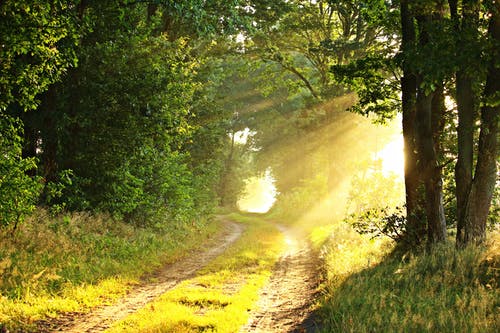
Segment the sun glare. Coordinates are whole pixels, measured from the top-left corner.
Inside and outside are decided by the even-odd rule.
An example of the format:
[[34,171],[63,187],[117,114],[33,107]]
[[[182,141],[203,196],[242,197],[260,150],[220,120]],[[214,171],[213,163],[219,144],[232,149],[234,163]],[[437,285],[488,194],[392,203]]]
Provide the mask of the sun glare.
[[394,140],[390,142],[382,149],[376,153],[374,159],[377,160],[381,160],[382,172],[387,175],[392,173],[402,178],[404,175],[404,143],[402,135],[398,135]]
[[248,127],[243,130],[239,131],[238,131],[234,134],[234,138],[235,142],[239,144],[244,145],[247,143],[249,137],[251,137],[256,134],[255,133],[254,131],[251,131]]
[[276,200],[277,191],[274,185],[274,177],[273,177],[270,169],[268,169],[262,177],[251,177],[246,181],[245,192],[238,202],[238,208],[243,211],[255,213],[266,213],[273,205]]

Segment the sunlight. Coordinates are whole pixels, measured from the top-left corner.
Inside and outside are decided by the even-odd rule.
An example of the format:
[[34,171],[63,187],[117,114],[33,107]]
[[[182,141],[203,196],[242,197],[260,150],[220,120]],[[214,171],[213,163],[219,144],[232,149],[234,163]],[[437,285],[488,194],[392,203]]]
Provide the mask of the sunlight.
[[404,143],[402,135],[398,135],[381,150],[375,154],[374,160],[381,160],[381,171],[386,175],[393,173],[394,174],[402,178],[404,175]]
[[237,131],[234,135],[234,139],[237,144],[245,145],[247,142],[249,137],[253,137],[251,136],[255,135],[255,131],[251,131],[248,127],[243,130]]
[[262,177],[252,177],[247,180],[246,183],[244,195],[238,200],[238,208],[243,211],[255,213],[266,213],[273,205],[276,200],[277,191],[273,181],[275,181],[270,168],[268,168]]
[[[399,205],[400,188],[403,183],[404,165],[403,139],[401,132],[401,118],[397,117],[392,121],[382,126],[374,124],[368,119],[351,114],[345,117],[350,121],[340,121],[340,115],[338,121],[330,127],[326,127],[324,131],[318,131],[306,137],[308,150],[320,153],[326,141],[330,146],[339,148],[330,151],[326,158],[336,162],[326,166],[335,172],[325,192],[312,188],[305,188],[302,197],[307,204],[308,197],[315,197],[313,204],[301,212],[296,224],[302,226],[305,230],[313,226],[329,225],[340,223],[350,211],[352,199],[353,179],[357,177],[370,177],[370,173],[374,172],[374,182],[381,180],[381,187],[385,188],[390,195],[384,195],[386,203],[390,204],[394,201]],[[297,162],[291,161],[287,165],[288,170],[303,166],[302,155],[296,154]],[[295,142],[293,147],[302,147],[307,144]],[[374,189],[359,189],[364,195]],[[288,210],[295,211],[294,206],[285,206]],[[385,177],[389,177],[389,182],[385,183]],[[302,202],[298,201],[294,204],[300,206]],[[379,167],[376,171],[373,166]],[[394,186],[396,182],[399,186]],[[295,197],[290,197],[293,201]]]

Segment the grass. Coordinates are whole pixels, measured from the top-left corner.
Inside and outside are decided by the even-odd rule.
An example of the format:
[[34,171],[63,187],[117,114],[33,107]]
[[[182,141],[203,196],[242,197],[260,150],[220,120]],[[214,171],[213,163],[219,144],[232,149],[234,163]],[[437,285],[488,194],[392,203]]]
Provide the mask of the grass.
[[108,332],[237,332],[239,328],[247,322],[249,310],[253,308],[258,297],[259,289],[268,281],[273,267],[283,249],[284,241],[280,232],[270,224],[256,217],[233,214],[230,218],[244,224],[246,228],[241,238],[222,255],[215,259],[199,272],[195,278],[183,282],[140,311],[131,315],[111,328]]
[[[285,216],[288,222],[308,234],[314,249],[319,251],[324,262],[326,282],[322,286],[324,295],[319,304],[318,317],[322,320],[321,331],[330,332],[500,332],[500,295],[498,283],[500,279],[500,230],[490,231],[488,243],[481,247],[471,247],[464,250],[456,250],[453,241],[428,251],[411,254],[394,253],[394,243],[388,239],[373,239],[358,234],[346,223],[333,214],[328,213],[318,199],[318,207],[293,219],[294,207],[288,203]],[[282,219],[283,212],[275,211],[272,218]]]
[[381,242],[372,242],[360,236],[350,235],[350,231],[341,228],[336,230],[328,242],[329,249],[326,258],[328,281],[322,305],[321,314],[324,320],[324,332],[500,332],[500,295],[498,287],[500,264],[500,232],[491,233],[488,245],[481,247],[472,247],[458,252],[451,243],[443,245],[431,252],[405,256],[389,254],[390,246]]
[[35,330],[33,322],[50,317],[55,317],[64,312],[80,311],[84,312],[95,306],[111,303],[121,296],[145,274],[168,262],[174,261],[189,250],[204,242],[219,229],[217,223],[196,222],[188,225],[178,224],[171,224],[161,231],[152,229],[135,227],[104,216],[94,216],[86,214],[74,214],[53,218],[43,211],[39,211],[23,225],[14,238],[8,232],[0,233],[0,328],[26,331]]

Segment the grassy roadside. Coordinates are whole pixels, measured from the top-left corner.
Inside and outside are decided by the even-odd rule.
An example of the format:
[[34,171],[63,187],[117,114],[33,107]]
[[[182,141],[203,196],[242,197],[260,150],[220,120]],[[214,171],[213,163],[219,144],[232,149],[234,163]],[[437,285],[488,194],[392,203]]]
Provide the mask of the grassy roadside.
[[228,217],[243,224],[247,227],[239,240],[228,249],[225,253],[214,260],[197,274],[195,278],[183,282],[140,311],[126,318],[111,328],[107,332],[217,332],[236,332],[248,319],[248,310],[252,308],[258,297],[259,290],[270,277],[273,266],[278,259],[284,245],[282,234],[270,224],[254,217],[233,214]]
[[319,304],[318,317],[322,319],[321,332],[328,332],[490,332],[500,332],[500,230],[489,232],[487,244],[481,247],[471,247],[462,251],[456,251],[453,241],[431,252],[423,251],[419,254],[393,254],[394,244],[390,239],[373,239],[358,234],[346,223],[318,214],[306,214],[297,219],[289,219],[288,222],[308,234],[314,248],[321,253],[325,267],[326,281],[323,287],[324,296]]
[[471,247],[463,251],[457,251],[452,244],[445,245],[433,252],[405,256],[390,254],[391,246],[381,241],[374,242],[355,234],[343,227],[335,228],[326,246],[326,261],[328,276],[328,280],[320,312],[324,321],[323,332],[496,332],[500,331],[500,293],[498,284],[500,276],[500,232],[491,233],[488,245],[478,248]]
[[154,270],[164,264],[175,260],[206,241],[219,230],[219,224],[210,222],[194,222],[188,225],[182,224],[172,224],[163,230],[135,227],[105,216],[94,216],[86,214],[76,214],[51,218],[43,211],[39,211],[31,219],[21,226],[19,231],[14,238],[8,233],[0,233],[0,329],[34,331],[33,323],[38,320],[56,316],[60,313],[78,311],[84,312],[95,306],[112,302],[121,296],[145,274]]

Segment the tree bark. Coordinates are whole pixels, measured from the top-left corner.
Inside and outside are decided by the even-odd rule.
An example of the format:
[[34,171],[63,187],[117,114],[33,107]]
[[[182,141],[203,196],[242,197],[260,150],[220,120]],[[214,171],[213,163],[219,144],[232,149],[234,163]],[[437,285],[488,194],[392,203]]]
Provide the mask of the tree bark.
[[425,210],[427,222],[427,235],[429,244],[442,241],[446,238],[446,227],[443,204],[441,172],[438,163],[433,136],[432,125],[432,105],[433,93],[428,93],[419,85],[417,96],[417,107],[416,116],[417,140],[419,159],[420,174],[422,178],[425,189]]
[[36,119],[35,121],[36,115],[35,111],[31,110],[29,111],[25,111],[20,113],[20,117],[23,123],[24,133],[22,155],[23,158],[29,158],[36,157],[37,153],[37,143],[39,139],[38,130],[35,125]]
[[[433,113],[433,101],[439,92],[435,89],[434,91],[429,91],[425,84],[425,73],[419,73],[417,76],[417,90],[416,113],[416,133],[419,170],[425,190],[425,210],[427,222],[427,234],[429,244],[444,241],[446,237],[446,225],[444,212],[442,188],[441,170],[439,166],[436,148],[439,145],[435,142],[437,125],[441,120],[437,114]],[[429,42],[429,38],[428,25],[432,23],[432,17],[428,14],[417,17],[419,32],[419,46],[424,48]]]
[[464,231],[465,221],[464,216],[467,199],[471,188],[473,173],[473,145],[474,111],[474,96],[472,88],[472,80],[462,71],[458,71],[456,77],[457,103],[459,121],[457,130],[458,140],[458,157],[455,169],[456,192],[457,206],[457,242],[464,243]]
[[500,55],[499,44],[500,46],[500,2],[496,1],[494,5],[493,11],[491,15],[488,34],[493,44],[492,52],[489,65],[484,93],[484,97],[486,102],[481,109],[481,122],[478,152],[478,157],[475,172],[467,202],[464,208],[465,230],[463,244],[476,243],[480,243],[484,241],[486,233],[486,225],[492,197],[497,179],[498,137],[499,133],[500,107],[499,101],[500,83],[500,70],[498,62]]
[[[410,243],[420,244],[425,233],[425,229],[424,218],[422,212],[422,194],[418,191],[419,179],[417,160],[415,134],[414,126],[416,118],[416,102],[417,80],[416,76],[405,60],[403,63],[403,75],[401,79],[402,101],[402,123],[404,143],[405,161],[405,168],[404,172],[406,199],[407,225],[407,236]],[[408,0],[401,0],[402,43],[401,48],[404,56],[408,56],[408,53],[415,47],[416,39],[414,20],[409,11],[408,4]]]
[[427,201],[431,197],[434,202],[430,208],[432,211],[434,224],[429,228],[430,232],[428,234],[430,242],[443,241],[446,239],[446,223],[444,207],[442,173],[442,168],[440,165],[443,158],[442,136],[445,125],[445,115],[446,109],[445,104],[444,87],[444,83],[439,83],[433,94],[431,102],[431,126],[434,154],[433,158],[434,160],[435,166],[432,170],[432,186],[434,193],[427,197]]
[[230,178],[233,174],[234,155],[235,147],[235,131],[232,131],[230,149],[229,153],[225,162],[224,173],[222,176],[221,185],[220,200],[221,206],[226,207],[233,206],[235,199],[230,197],[228,191],[228,187]]
[[55,86],[51,86],[43,96],[41,105],[39,111],[43,113],[42,127],[40,131],[41,133],[42,144],[43,150],[41,159],[43,167],[43,176],[46,182],[50,182],[56,180],[58,171],[57,158],[57,132],[55,126],[54,116],[56,105],[56,90]]
[[[475,108],[476,103],[473,88],[473,80],[469,71],[464,70],[466,64],[461,64],[460,69],[456,74],[456,97],[458,113],[458,125],[457,129],[458,141],[458,155],[457,162],[455,166],[455,173],[457,209],[457,234],[456,238],[457,244],[464,244],[465,240],[465,209],[471,188],[473,176],[473,154],[474,150],[473,146],[474,124],[476,111]],[[457,44],[457,51],[472,44],[477,34],[477,23],[479,11],[477,0],[463,0],[462,19],[460,20],[458,14],[456,0],[450,4],[452,18],[454,19],[455,32],[458,37]]]

